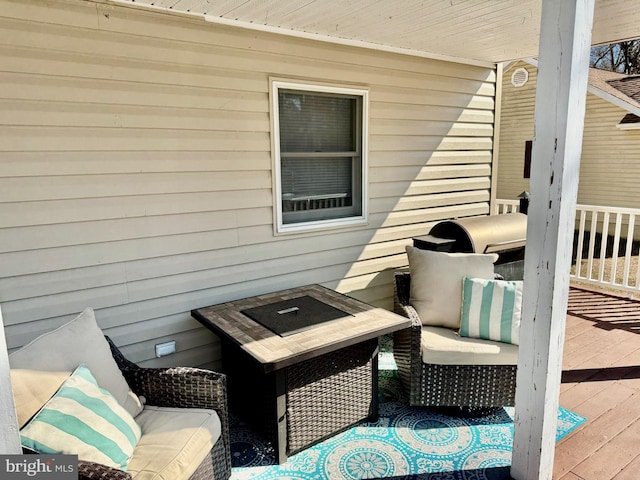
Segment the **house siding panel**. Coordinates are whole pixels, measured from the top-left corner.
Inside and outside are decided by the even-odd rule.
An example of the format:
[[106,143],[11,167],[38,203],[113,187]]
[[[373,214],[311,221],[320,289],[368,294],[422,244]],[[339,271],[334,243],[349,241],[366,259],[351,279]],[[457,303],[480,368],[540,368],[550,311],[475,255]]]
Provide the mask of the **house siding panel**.
[[[347,47],[213,25],[194,19],[97,3],[70,0],[25,2],[3,0],[0,21],[0,295],[10,350],[70,319],[87,306],[95,307],[99,323],[131,359],[149,366],[183,364],[220,367],[219,342],[188,315],[191,309],[300,284],[319,283],[377,305],[392,308],[392,271],[407,265],[404,249],[413,236],[426,233],[433,223],[448,218],[488,214],[489,206],[496,76],[490,69]],[[268,79],[272,76],[368,88],[370,92],[369,168],[369,224],[364,227],[274,236]],[[154,343],[176,339],[179,352],[163,359],[154,359]]]
[[[587,97],[578,196],[578,204],[633,208],[640,208],[640,198],[637,193],[637,186],[640,182],[640,171],[637,167],[640,157],[640,130],[621,130],[615,127],[628,112],[621,108],[591,93],[587,93]],[[529,191],[529,181],[523,178],[525,140],[533,140],[533,124],[537,70],[532,66],[523,62],[518,62],[507,71],[503,78],[503,95],[497,181],[497,198],[514,199],[523,191]],[[516,88],[511,85],[510,79],[512,70],[522,66],[529,71],[529,81],[524,87]]]

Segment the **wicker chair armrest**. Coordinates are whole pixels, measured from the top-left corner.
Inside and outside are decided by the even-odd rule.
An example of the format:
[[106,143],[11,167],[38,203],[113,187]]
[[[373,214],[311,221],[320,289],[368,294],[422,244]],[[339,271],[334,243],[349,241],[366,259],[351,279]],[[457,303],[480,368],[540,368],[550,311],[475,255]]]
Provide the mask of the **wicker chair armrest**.
[[419,317],[417,312],[413,306],[409,304],[410,305],[399,305],[399,307],[395,309],[396,313],[405,316],[411,320],[411,329],[414,330],[420,331],[423,325]]
[[135,393],[145,397],[147,404],[165,407],[203,408],[226,411],[227,406],[226,381],[226,375],[208,370],[190,367],[172,367],[170,368],[124,368],[122,372],[127,382]]
[[139,396],[144,396],[148,404],[157,406],[170,407],[197,408],[208,408],[222,411],[226,413],[227,407],[226,375],[209,370],[191,367],[151,368],[143,368],[127,359],[109,337],[105,336],[110,346],[113,357],[131,389]]
[[404,316],[411,320],[411,330],[419,336],[422,328],[422,323],[416,310],[410,302],[410,275],[407,273],[397,273],[395,279],[394,312]]
[[127,472],[98,463],[79,460],[78,463],[78,476],[79,480],[132,480],[131,475]]
[[[125,471],[98,463],[78,459],[78,480],[132,480],[131,474]],[[40,453],[23,446],[22,448],[23,454],[32,455],[38,455]]]
[[[410,302],[410,286],[411,278],[409,273],[398,273],[395,275],[394,310],[395,312],[408,318],[411,320],[411,326],[406,329],[394,332],[394,351],[398,351],[400,355],[405,355],[412,365],[421,365],[421,345],[422,323],[417,312]],[[411,367],[413,371],[418,369]]]

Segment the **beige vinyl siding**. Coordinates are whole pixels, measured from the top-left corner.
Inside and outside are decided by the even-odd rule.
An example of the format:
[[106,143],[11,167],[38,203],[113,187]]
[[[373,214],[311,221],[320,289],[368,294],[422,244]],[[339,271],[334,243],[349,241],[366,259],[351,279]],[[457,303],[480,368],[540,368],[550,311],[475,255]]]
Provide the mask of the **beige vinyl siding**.
[[622,130],[615,127],[628,112],[593,95],[588,95],[586,117],[581,163],[578,202],[584,204],[632,208],[640,208],[640,199],[638,187],[640,183],[640,130]]
[[[524,191],[529,191],[529,180],[523,178],[524,166],[525,142],[533,139],[534,125],[533,106],[535,102],[537,70],[526,62],[518,62],[504,71],[502,79],[502,97],[500,122],[499,153],[497,161],[497,183],[496,194],[498,199],[505,199],[514,200]],[[525,68],[529,74],[528,82],[523,86],[516,88],[511,83],[511,75],[519,67]]]
[[[404,247],[441,219],[489,213],[495,72],[488,69],[322,43],[214,25],[186,17],[82,1],[0,1],[0,296],[10,351],[70,319],[87,306],[95,307],[100,325],[132,360],[148,365],[196,365],[218,368],[220,355],[218,340],[189,316],[191,309],[288,287],[316,282],[385,308],[392,308],[392,271],[407,264]],[[274,237],[269,92],[270,77],[367,88],[370,93],[369,172],[369,221],[368,226]],[[178,353],[155,360],[154,344],[176,339]]]
[[[640,208],[640,197],[637,192],[640,181],[640,130],[622,130],[615,127],[628,112],[621,108],[589,92],[587,98],[578,197],[578,204],[632,208]],[[533,139],[533,124],[535,97],[536,68],[522,61],[508,69],[503,78],[503,92],[499,156],[497,177],[498,181],[497,192],[498,198],[515,199],[524,190],[529,190],[529,180],[523,179],[524,153],[524,141]],[[524,87],[516,88],[512,86],[510,80],[513,70],[521,66],[529,71],[529,81]]]

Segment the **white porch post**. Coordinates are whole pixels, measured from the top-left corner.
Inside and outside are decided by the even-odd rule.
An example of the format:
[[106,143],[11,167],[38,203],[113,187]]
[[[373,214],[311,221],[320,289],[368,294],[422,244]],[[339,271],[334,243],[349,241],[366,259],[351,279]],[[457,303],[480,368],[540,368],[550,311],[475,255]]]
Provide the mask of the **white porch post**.
[[8,356],[1,309],[0,311],[0,454],[21,454],[22,452],[12,389],[10,380]]
[[594,0],[543,0],[535,115],[535,132],[532,155],[531,184],[532,199],[528,214],[527,246],[525,260],[523,313],[517,382],[514,442],[511,475],[515,480],[552,479],[557,420],[570,267],[588,75],[589,56],[594,7]]

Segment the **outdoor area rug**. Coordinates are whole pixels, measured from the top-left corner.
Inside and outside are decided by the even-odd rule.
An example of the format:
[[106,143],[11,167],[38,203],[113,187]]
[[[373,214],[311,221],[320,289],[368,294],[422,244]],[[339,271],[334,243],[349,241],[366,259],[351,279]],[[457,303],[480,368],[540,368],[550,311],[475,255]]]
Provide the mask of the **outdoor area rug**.
[[[253,432],[236,417],[231,420],[232,480],[248,479],[347,480],[380,478],[446,480],[496,480],[509,478],[509,469],[513,436],[513,408],[506,407],[486,416],[478,418],[451,415],[425,408],[409,407],[403,396],[391,353],[383,352],[380,356],[379,389],[379,420],[374,423],[363,423],[290,457],[285,464],[276,465],[273,447]],[[586,419],[563,408],[559,409],[557,441],[583,423]]]

